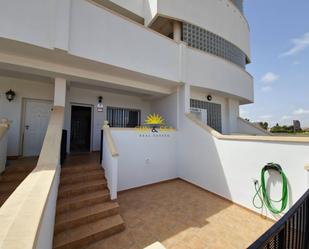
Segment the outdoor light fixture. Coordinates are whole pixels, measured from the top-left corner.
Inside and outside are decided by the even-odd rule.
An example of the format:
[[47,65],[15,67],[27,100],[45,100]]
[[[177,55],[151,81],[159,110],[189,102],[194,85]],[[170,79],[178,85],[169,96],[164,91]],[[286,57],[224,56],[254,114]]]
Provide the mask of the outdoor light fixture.
[[97,111],[99,112],[103,112],[104,108],[103,110],[104,107],[102,103],[103,97],[101,96],[98,97]]
[[16,96],[15,92],[10,89],[10,90],[6,92],[6,96],[7,100],[11,102],[13,99],[14,101],[15,96]]
[[208,101],[212,101],[212,96],[210,95],[208,95],[207,98]]

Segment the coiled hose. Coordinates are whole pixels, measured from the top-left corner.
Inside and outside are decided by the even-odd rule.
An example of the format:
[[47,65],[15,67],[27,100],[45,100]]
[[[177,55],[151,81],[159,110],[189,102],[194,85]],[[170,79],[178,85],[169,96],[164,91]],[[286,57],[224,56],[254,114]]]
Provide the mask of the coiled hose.
[[[253,204],[257,209],[261,209],[265,206],[274,214],[280,214],[286,209],[288,200],[288,188],[287,179],[285,174],[282,169],[282,168],[279,164],[271,163],[270,163],[263,167],[263,168],[261,172],[261,186],[257,180],[255,183],[255,187],[256,193],[254,196],[253,200]],[[274,170],[276,171],[281,175],[282,179],[282,195],[281,199],[276,201],[271,199],[268,192],[267,193],[265,178],[265,173],[269,170]],[[272,203],[277,203],[281,202],[281,208],[279,209],[275,208]],[[256,202],[256,198],[259,198],[261,205],[257,205]],[[262,196],[261,194],[262,191]]]

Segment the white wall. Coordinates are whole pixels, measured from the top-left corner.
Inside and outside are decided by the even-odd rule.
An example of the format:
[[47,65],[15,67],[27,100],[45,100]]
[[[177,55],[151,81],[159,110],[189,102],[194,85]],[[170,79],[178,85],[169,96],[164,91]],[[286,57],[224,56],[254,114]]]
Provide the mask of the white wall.
[[226,102],[227,106],[228,120],[228,130],[227,134],[232,134],[238,131],[238,125],[239,119],[238,121],[239,113],[239,101],[236,99],[228,98]]
[[126,9],[127,9],[135,14],[141,16],[139,17],[143,17],[144,13],[143,8],[144,0],[111,0],[111,2],[113,2],[118,5]]
[[186,47],[184,54],[184,82],[189,83],[190,85],[202,87],[212,90],[215,90],[228,93],[232,95],[239,96],[247,101],[252,102],[254,101],[253,86],[253,80],[252,76],[248,74],[245,70],[234,64],[226,60],[216,56],[192,48]]
[[57,200],[59,186],[60,180],[60,174],[61,170],[59,165],[56,170],[54,179],[49,193],[44,211],[42,215],[42,218],[40,226],[38,230],[36,241],[35,249],[52,249],[53,247],[54,229],[56,212]]
[[[52,101],[54,96],[54,85],[45,83],[32,81],[0,76],[0,100],[1,104],[0,108],[1,118],[7,118],[11,123],[9,132],[8,145],[8,156],[14,156],[19,155],[20,151],[19,148],[21,136],[22,109],[23,103],[23,99],[27,98],[34,99],[39,99]],[[16,98],[11,102],[7,101],[5,96],[5,92],[9,90],[11,88],[16,94]]]
[[108,143],[107,139],[103,139],[102,163],[102,167],[104,168],[105,177],[107,181],[107,186],[110,192],[111,200],[116,200],[117,198],[118,184],[118,156],[113,156],[111,153]]
[[238,129],[237,133],[243,134],[258,135],[271,135],[266,131],[265,131],[261,128],[255,127],[255,125],[250,123],[246,121],[241,118],[238,118]]
[[161,98],[156,100],[151,103],[151,113],[155,113],[160,115],[164,118],[165,122],[166,125],[171,126],[174,128],[178,128],[178,97],[177,92],[176,92],[172,94]]
[[72,20],[70,40],[70,52],[71,54],[102,62],[146,74],[151,75],[158,75],[165,79],[174,80],[178,80],[178,46],[173,40],[163,37],[143,27],[111,13],[102,8],[83,0],[75,0],[72,4]]
[[[177,144],[177,162],[180,177],[199,186],[255,211],[260,212],[252,204],[252,199],[255,193],[253,179],[260,179],[260,172],[263,166],[270,162],[275,162],[280,164],[283,168],[288,178],[290,195],[289,203],[288,207],[295,203],[308,188],[307,179],[307,175],[304,169],[304,165],[309,161],[308,144],[279,143],[277,142],[233,141],[219,140],[182,115],[179,132],[181,135]],[[270,182],[272,199],[280,199],[281,195],[281,180],[274,176]],[[181,143],[181,141],[186,141],[186,143]],[[273,217],[269,212],[269,217]]]
[[[45,83],[0,76],[0,118],[6,118],[12,123],[9,130],[8,147],[8,156],[15,156],[20,155],[20,149],[22,134],[22,127],[23,99],[27,98],[53,101],[54,95],[54,84]],[[142,122],[150,112],[150,102],[144,101],[139,97],[110,93],[98,90],[94,90],[72,87],[68,89],[66,100],[65,127],[68,131],[68,149],[69,147],[69,143],[71,108],[72,103],[96,106],[98,102],[97,97],[103,95],[104,113],[98,112],[94,107],[93,118],[93,138],[92,149],[96,151],[100,149],[100,133],[103,123],[106,119],[106,107],[108,106],[128,108],[137,109],[141,109],[142,118]],[[5,92],[10,89],[16,92],[16,98],[11,102],[6,100]]]
[[[124,190],[154,183],[166,180],[177,178],[176,151],[176,132],[169,132],[169,137],[140,137],[138,131],[134,130],[129,130],[121,131],[116,129],[112,129],[112,135],[114,139],[116,147],[119,153],[118,162],[118,191]],[[149,135],[153,135],[150,131]]]
[[[145,17],[146,24],[147,26],[152,19],[157,14],[188,22],[197,25],[222,37],[233,43],[245,52],[250,59],[249,27],[245,19],[235,6],[227,0],[216,1],[194,0],[189,1],[187,0],[147,0],[152,6],[157,4],[157,11],[151,11],[146,12]],[[151,9],[155,10],[155,8]]]
[[[123,77],[122,81],[129,80],[134,88],[134,78],[139,79],[139,83],[149,83],[145,78],[153,75],[159,79],[168,80],[174,84],[185,82],[189,84],[223,92],[242,98],[242,102],[248,103],[253,101],[253,79],[245,70],[221,58],[187,47],[157,33],[141,25],[134,23],[88,1],[82,0],[50,0],[46,2],[35,0],[20,2],[16,0],[8,1],[0,1],[0,36],[46,48],[56,48],[69,52],[71,60],[74,56],[88,59],[113,66],[105,71],[107,77],[117,74],[117,70],[120,68],[136,72],[136,74],[127,79]],[[203,18],[213,18],[217,21],[216,17],[206,15],[204,11],[212,11],[212,5],[216,5],[215,9],[227,1],[207,1],[195,0],[194,7],[186,1],[165,0],[159,2],[158,6],[165,7],[170,11],[181,11],[185,9],[192,18],[199,15],[192,14],[193,10],[203,10]],[[146,1],[143,7],[155,12],[156,1]],[[139,1],[132,0],[129,5],[139,6]],[[235,15],[237,14],[230,10],[232,3],[227,10]],[[224,22],[228,26],[232,23]],[[229,32],[235,33],[232,28]],[[121,71],[123,76],[126,71]],[[157,79],[152,84],[157,84]],[[59,52],[54,55],[60,56]],[[119,1],[123,3],[127,1]]]
[[[89,105],[93,106],[93,132],[92,150],[96,151],[100,150],[100,134],[104,121],[106,120],[107,106],[114,107],[126,108],[137,109],[141,110],[141,121],[145,120],[146,116],[150,113],[150,103],[141,99],[141,98],[133,96],[123,95],[106,92],[98,90],[92,90],[74,87],[71,87],[68,94],[69,102],[66,107],[66,115],[65,126],[68,131],[68,134],[70,134],[71,112],[71,104],[80,104]],[[102,95],[103,99],[104,111],[98,113],[96,107],[98,103],[98,97]],[[68,140],[68,149],[69,147],[69,138]]]
[[28,43],[34,44],[40,46],[49,48],[53,47],[54,31],[55,26],[54,22],[55,18],[55,6],[56,0],[43,1],[39,0],[29,0],[25,1],[13,0],[8,1],[6,0],[0,0],[0,37],[3,37]]

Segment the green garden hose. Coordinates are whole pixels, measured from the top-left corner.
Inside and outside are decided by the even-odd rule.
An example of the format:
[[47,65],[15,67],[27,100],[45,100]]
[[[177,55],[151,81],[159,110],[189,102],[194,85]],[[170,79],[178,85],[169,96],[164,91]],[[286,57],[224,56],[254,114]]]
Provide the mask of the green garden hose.
[[[279,214],[283,212],[286,209],[288,200],[288,189],[287,178],[280,165],[274,163],[270,163],[263,167],[263,168],[261,172],[261,184],[260,186],[258,181],[255,182],[255,187],[256,193],[254,196],[253,201],[253,205],[258,209],[262,209],[265,205],[271,212],[275,214]],[[269,170],[274,170],[278,172],[281,176],[282,178],[282,195],[281,199],[276,201],[271,199],[268,192],[267,193],[265,178],[265,172]],[[282,208],[278,209],[273,206],[273,202],[277,203],[281,202],[281,207]],[[261,204],[259,205],[256,204],[256,198],[259,198]],[[262,191],[262,196],[261,194]]]

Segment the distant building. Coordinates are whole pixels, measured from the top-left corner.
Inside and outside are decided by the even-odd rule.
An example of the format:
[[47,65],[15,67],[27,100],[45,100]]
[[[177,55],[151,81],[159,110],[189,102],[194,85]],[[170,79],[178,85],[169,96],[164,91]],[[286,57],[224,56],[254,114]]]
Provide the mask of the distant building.
[[301,131],[301,124],[299,120],[294,120],[293,122],[294,132]]

